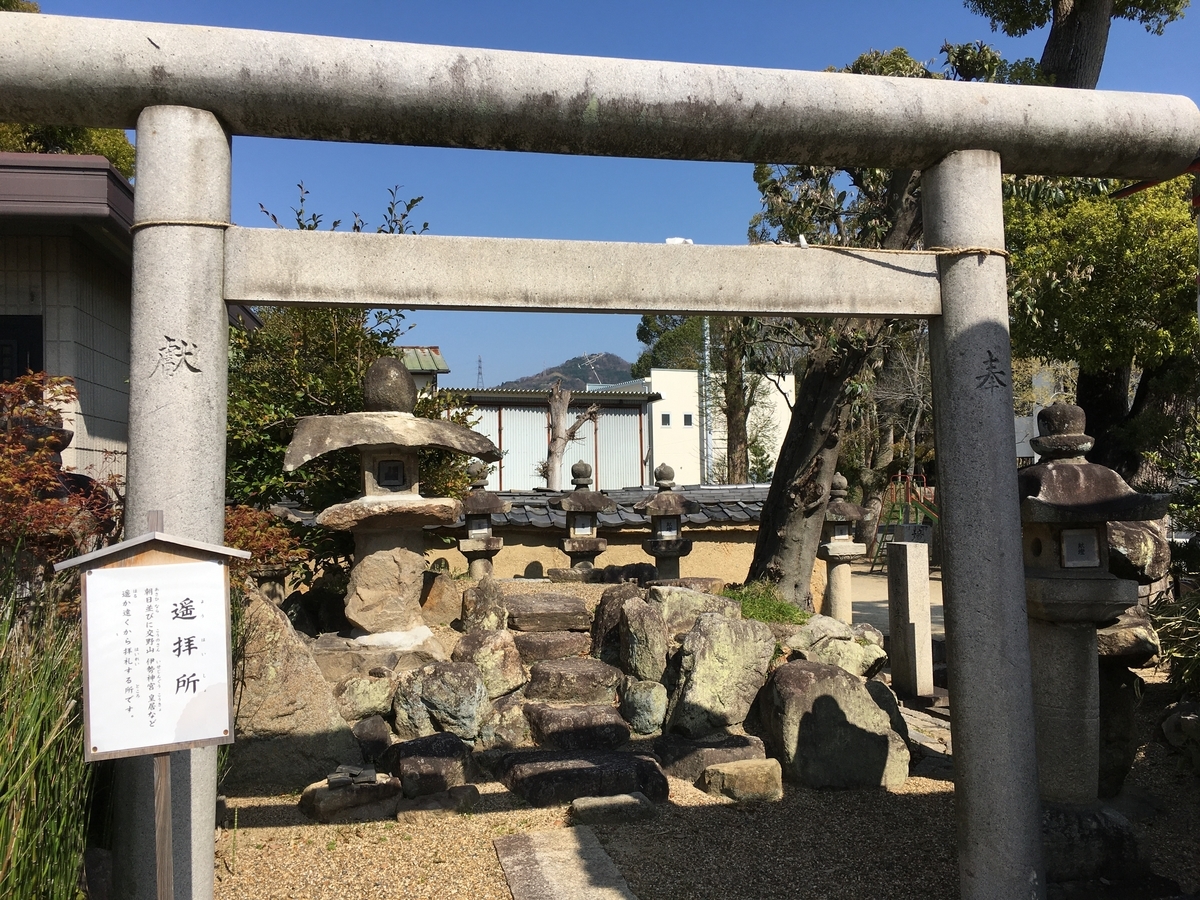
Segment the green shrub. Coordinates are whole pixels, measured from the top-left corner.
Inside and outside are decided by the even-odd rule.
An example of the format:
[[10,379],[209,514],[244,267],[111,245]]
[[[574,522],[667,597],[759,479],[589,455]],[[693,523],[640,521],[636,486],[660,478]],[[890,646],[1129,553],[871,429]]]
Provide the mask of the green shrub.
[[769,623],[784,623],[802,625],[813,615],[782,599],[774,586],[768,581],[756,581],[743,585],[730,587],[723,591],[722,595],[741,603],[743,617]]
[[11,565],[8,572],[0,574],[0,723],[0,897],[16,900],[74,900],[78,895],[78,883],[88,824],[92,771],[83,759],[81,680],[81,640],[78,619],[61,615],[44,591],[41,596],[19,597]]
[[1165,592],[1151,607],[1151,615],[1161,643],[1163,657],[1169,661],[1172,682],[1186,693],[1200,694],[1200,590],[1192,590],[1175,599]]

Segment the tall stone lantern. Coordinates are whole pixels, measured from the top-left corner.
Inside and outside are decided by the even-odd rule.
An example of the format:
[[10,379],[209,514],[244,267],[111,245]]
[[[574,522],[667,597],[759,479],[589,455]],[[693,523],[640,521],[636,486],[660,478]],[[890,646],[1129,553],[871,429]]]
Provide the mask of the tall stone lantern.
[[1019,473],[1023,551],[1032,667],[1040,793],[1045,802],[1059,806],[1090,804],[1097,800],[1100,743],[1097,626],[1107,624],[1137,602],[1137,582],[1116,578],[1109,570],[1108,521],[1134,522],[1158,519],[1166,514],[1169,496],[1137,493],[1112,469],[1086,461],[1084,455],[1093,445],[1093,439],[1084,433],[1084,411],[1075,405],[1056,403],[1038,413],[1039,436],[1030,442],[1042,460]]
[[818,548],[818,557],[827,562],[827,576],[824,613],[847,624],[852,624],[853,613],[851,579],[851,561],[866,554],[866,545],[856,541],[854,535],[855,523],[865,518],[867,510],[847,501],[848,481],[841,473],[835,473],[831,483],[830,500],[827,506],[822,532],[822,542]]
[[693,545],[692,540],[682,538],[682,524],[684,516],[699,511],[700,504],[674,492],[674,470],[666,464],[661,464],[654,471],[658,493],[648,500],[636,504],[634,508],[650,517],[652,537],[642,542],[644,551],[654,557],[658,578],[664,580],[680,579],[679,559],[690,554]]
[[607,549],[607,540],[598,537],[598,518],[600,513],[608,513],[616,510],[616,503],[601,492],[591,490],[592,478],[592,467],[581,459],[571,467],[573,490],[550,502],[551,507],[562,510],[565,514],[568,535],[561,546],[571,561],[571,571],[551,570],[552,580],[556,571],[560,574],[585,580],[593,566],[596,557]]
[[465,520],[466,537],[458,540],[458,549],[468,561],[468,576],[476,581],[493,573],[493,559],[503,546],[503,539],[492,535],[491,515],[507,513],[511,510],[511,503],[503,501],[495,494],[485,489],[488,477],[488,468],[484,463],[476,462],[468,465],[467,474],[472,479],[470,490],[462,502]]
[[487,437],[450,422],[416,417],[413,412],[418,393],[412,376],[399,359],[381,358],[370,366],[364,384],[366,412],[300,418],[284,459],[284,471],[291,471],[321,455],[343,448],[357,448],[361,458],[363,496],[320,511],[316,523],[333,529],[352,531],[355,544],[354,564],[346,599],[347,620],[369,633],[405,631],[422,623],[419,599],[424,577],[424,525],[452,525],[464,510],[460,501],[448,498],[427,498],[420,495],[419,449],[435,448],[461,452],[488,462],[500,460],[499,450]]

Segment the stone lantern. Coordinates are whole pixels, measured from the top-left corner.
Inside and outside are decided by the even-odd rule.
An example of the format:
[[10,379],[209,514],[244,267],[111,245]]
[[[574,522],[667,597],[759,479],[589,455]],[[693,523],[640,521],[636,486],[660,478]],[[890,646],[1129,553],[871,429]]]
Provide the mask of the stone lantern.
[[466,537],[458,540],[458,548],[468,561],[468,573],[470,578],[477,580],[493,573],[492,560],[503,546],[503,539],[492,535],[491,515],[507,513],[511,510],[511,503],[503,501],[493,493],[485,490],[488,476],[487,465],[477,462],[468,466],[467,473],[472,480],[469,493],[462,500],[465,519]]
[[1056,807],[1092,804],[1097,800],[1100,743],[1097,626],[1107,624],[1137,602],[1137,582],[1117,578],[1109,572],[1108,522],[1136,522],[1158,519],[1166,514],[1169,496],[1135,493],[1117,473],[1083,458],[1094,442],[1084,431],[1084,412],[1076,406],[1058,402],[1038,413],[1039,436],[1030,442],[1042,460],[1019,473],[1023,551],[1032,664],[1039,785],[1043,801]]
[[851,560],[866,554],[866,546],[856,541],[854,536],[855,522],[865,519],[867,512],[864,508],[847,502],[848,481],[841,473],[835,473],[831,483],[830,500],[827,506],[822,532],[822,542],[818,548],[818,557],[827,562],[827,577],[824,613],[847,624],[852,624]]
[[679,559],[689,554],[692,548],[692,541],[682,537],[683,516],[699,511],[700,504],[674,492],[674,471],[669,465],[661,464],[654,471],[658,493],[650,499],[636,504],[634,508],[649,516],[651,524],[652,537],[643,542],[645,552],[654,557],[658,578],[662,580],[680,579]]
[[434,448],[461,452],[488,462],[500,460],[498,448],[486,437],[454,423],[413,416],[418,391],[411,375],[399,359],[381,358],[370,365],[364,386],[366,412],[300,418],[284,459],[284,471],[292,471],[320,455],[344,448],[358,448],[362,466],[363,497],[326,508],[316,518],[318,525],[354,533],[355,557],[346,600],[346,617],[351,623],[370,633],[404,631],[422,624],[420,601],[424,568],[424,525],[452,525],[464,510],[461,501],[447,498],[427,498],[420,495],[419,449]]
[[561,545],[571,561],[571,570],[556,569],[549,572],[553,580],[586,580],[594,564],[595,558],[607,548],[607,541],[597,536],[598,514],[613,512],[616,508],[616,503],[602,493],[590,490],[592,467],[581,460],[572,466],[571,471],[574,490],[550,502],[551,507],[562,510],[565,514],[568,535]]

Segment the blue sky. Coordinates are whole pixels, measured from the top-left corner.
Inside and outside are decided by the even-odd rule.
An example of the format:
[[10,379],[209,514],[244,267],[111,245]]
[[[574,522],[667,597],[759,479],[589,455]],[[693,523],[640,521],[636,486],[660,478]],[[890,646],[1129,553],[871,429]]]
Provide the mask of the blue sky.
[[[866,50],[904,46],[915,58],[938,62],[941,43],[987,39],[1010,58],[1041,55],[1043,32],[1016,41],[990,31],[987,21],[966,11],[959,0],[840,0],[836,2],[618,2],[563,0],[509,3],[448,0],[429,2],[362,0],[353,3],[262,0],[172,2],[160,0],[40,0],[44,13],[198,24],[488,48],[815,70],[844,65]],[[354,210],[378,224],[388,188],[400,183],[403,197],[425,196],[417,214],[436,234],[659,242],[670,236],[687,236],[699,243],[741,244],[759,201],[748,165],[592,158],[237,138],[234,145],[233,220],[240,225],[269,226],[257,205],[261,202],[283,219],[296,201],[299,180],[310,190],[309,209],[349,221]],[[453,371],[444,386],[475,387],[480,356],[486,386],[532,373],[576,355],[606,351],[634,360],[638,352],[636,317],[415,311],[406,343],[440,345]],[[1200,99],[1200,4],[1159,38],[1130,22],[1114,22],[1100,88],[1179,93]]]

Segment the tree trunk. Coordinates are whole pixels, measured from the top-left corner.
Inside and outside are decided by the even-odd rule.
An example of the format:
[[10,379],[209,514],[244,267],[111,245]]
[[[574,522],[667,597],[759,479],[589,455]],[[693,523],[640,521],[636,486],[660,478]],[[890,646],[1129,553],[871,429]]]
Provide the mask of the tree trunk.
[[556,381],[551,389],[549,397],[549,407],[550,431],[546,467],[546,483],[550,491],[561,491],[561,472],[564,453],[568,441],[566,421],[568,409],[572,394],[571,390],[562,390],[561,381]]
[[726,443],[727,481],[731,484],[749,484],[749,452],[748,421],[750,410],[745,367],[745,346],[738,333],[740,326],[736,320],[723,320],[721,327],[721,361],[724,374],[722,409],[726,424]]
[[1108,466],[1125,476],[1128,469],[1128,449],[1119,438],[1117,432],[1130,413],[1129,392],[1131,380],[1131,368],[1127,366],[1117,369],[1110,369],[1093,372],[1080,371],[1077,378],[1076,403],[1085,411],[1087,432],[1097,440],[1087,455],[1088,460]]
[[568,427],[566,423],[572,392],[561,388],[561,381],[556,381],[551,389],[549,397],[550,435],[548,446],[545,476],[548,490],[561,491],[561,471],[566,448],[571,441],[575,440],[578,431],[586,421],[595,423],[598,416],[599,406],[595,404],[590,405],[584,412],[578,414],[574,422]]
[[821,534],[831,481],[836,470],[841,434],[850,409],[844,390],[845,383],[857,374],[873,350],[882,322],[862,323],[870,331],[870,339],[851,343],[843,335],[836,349],[815,350],[808,358],[807,367],[797,389],[797,398],[763,512],[753,559],[746,580],[768,580],[774,583],[784,599],[804,609],[813,610],[810,582]]
[[1114,0],[1054,0],[1052,22],[1040,63],[1043,72],[1053,76],[1055,86],[1082,89],[1094,89],[1097,85],[1104,59],[1114,6]]

